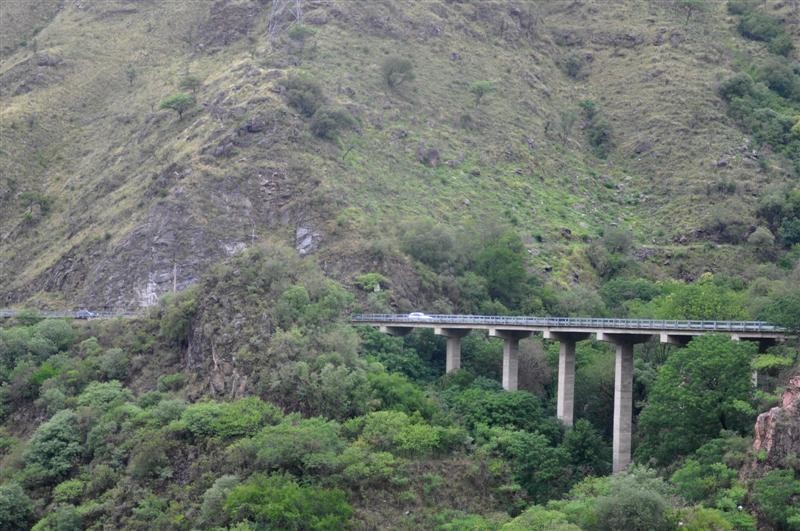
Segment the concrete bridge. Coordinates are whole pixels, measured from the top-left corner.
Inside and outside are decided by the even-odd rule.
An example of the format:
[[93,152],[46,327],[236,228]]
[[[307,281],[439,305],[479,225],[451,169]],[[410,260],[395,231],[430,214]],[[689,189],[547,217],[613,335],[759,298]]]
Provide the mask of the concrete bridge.
[[633,362],[633,346],[657,338],[661,343],[684,346],[695,336],[712,333],[729,335],[734,340],[758,341],[760,350],[785,339],[786,329],[767,323],[755,321],[686,321],[622,319],[456,315],[430,315],[415,313],[411,314],[367,314],[351,316],[352,323],[379,327],[382,332],[402,337],[416,328],[433,329],[436,334],[447,338],[446,369],[448,373],[459,369],[461,356],[460,340],[472,330],[487,330],[490,337],[496,337],[504,340],[502,382],[505,390],[516,390],[518,382],[518,356],[519,340],[540,332],[544,339],[560,342],[557,395],[557,417],[566,426],[572,426],[574,414],[575,351],[576,341],[593,338],[613,344],[616,348],[613,432],[613,473],[626,470],[631,461]]

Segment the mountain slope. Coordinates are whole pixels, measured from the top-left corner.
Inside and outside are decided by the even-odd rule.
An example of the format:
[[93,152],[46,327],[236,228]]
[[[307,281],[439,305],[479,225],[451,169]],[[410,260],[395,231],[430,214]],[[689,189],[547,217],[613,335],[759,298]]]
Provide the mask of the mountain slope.
[[[192,284],[209,264],[273,233],[309,252],[320,247],[331,256],[329,270],[346,281],[375,267],[362,240],[385,234],[395,257],[377,268],[394,278],[403,277],[396,227],[404,220],[425,215],[454,226],[514,225],[532,252],[529,266],[552,283],[597,282],[582,249],[609,224],[631,229],[651,260],[653,275],[697,275],[708,268],[739,270],[746,265],[724,246],[692,254],[715,202],[748,217],[763,186],[786,179],[778,156],[758,167],[747,138],[728,117],[715,85],[733,72],[738,53],[763,54],[763,45],[742,40],[732,27],[736,20],[717,4],[687,20],[672,4],[643,2],[500,3],[438,2],[301,2],[302,14],[287,9],[273,17],[270,2],[220,0],[213,3],[116,0],[61,2],[53,13],[37,2],[20,3],[1,23],[29,36],[43,24],[32,41],[7,32],[0,67],[2,137],[0,203],[5,214],[0,222],[0,295],[6,304],[32,299],[39,304],[83,304],[134,307],[152,304],[161,293]],[[322,90],[320,106],[349,112],[356,124],[330,140],[313,135],[307,118],[287,103],[287,83],[295,76],[313,79]],[[381,70],[388,57],[410,58],[416,78],[390,90]],[[189,78],[198,104],[179,117],[158,104]],[[720,183],[735,182],[735,194],[709,197],[707,191]],[[484,79],[495,89],[478,100],[469,88]],[[593,147],[590,136],[602,120],[607,139]],[[423,302],[426,294],[409,288],[408,299]],[[682,267],[669,257],[690,254]],[[594,119],[580,106],[593,101]],[[671,246],[673,238],[688,246],[682,251]]]

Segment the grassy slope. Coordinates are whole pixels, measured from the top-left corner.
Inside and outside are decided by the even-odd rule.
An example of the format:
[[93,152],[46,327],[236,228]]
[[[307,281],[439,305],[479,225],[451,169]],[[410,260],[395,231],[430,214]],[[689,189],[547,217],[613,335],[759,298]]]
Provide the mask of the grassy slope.
[[[731,72],[738,49],[760,52],[758,45],[741,41],[721,3],[688,22],[665,2],[605,2],[521,4],[410,2],[332,2],[306,7],[306,21],[316,32],[299,53],[282,31],[271,44],[264,36],[268,10],[256,2],[220,2],[231,9],[209,25],[209,4],[190,2],[127,2],[120,0],[82,6],[67,4],[36,36],[36,46],[19,46],[2,56],[3,94],[14,90],[20,63],[33,59],[25,75],[41,74],[47,82],[26,93],[4,97],[1,109],[0,167],[10,180],[0,188],[0,203],[7,214],[0,223],[3,292],[34,285],[42,300],[105,298],[85,286],[121,274],[134,262],[137,281],[165,273],[165,260],[148,262],[147,249],[154,248],[174,229],[165,246],[187,281],[203,267],[189,258],[194,251],[206,263],[225,253],[220,249],[277,230],[291,234],[295,226],[310,221],[333,248],[360,249],[363,244],[334,233],[333,219],[342,208],[356,207],[386,228],[409,216],[430,215],[450,224],[512,223],[532,246],[536,235],[543,240],[531,267],[552,266],[556,282],[576,277],[592,282],[579,237],[592,238],[609,222],[632,228],[641,243],[661,245],[702,225],[712,201],[730,202],[747,211],[764,185],[785,178],[778,169],[766,173],[742,155],[747,139],[727,118],[714,84]],[[338,146],[312,137],[301,119],[274,92],[284,74],[305,71],[323,83],[329,102],[348,108],[359,120],[359,131],[343,134]],[[592,156],[580,118],[563,139],[558,132],[562,111],[578,111],[579,100],[594,99],[612,127],[614,148],[607,162]],[[231,158],[216,158],[202,152],[255,115],[278,116],[267,143],[239,146]],[[204,80],[196,96],[201,105],[182,120],[157,109],[157,101],[174,90],[185,71]],[[417,79],[392,92],[382,82],[380,67],[387,55],[412,57]],[[556,64],[569,54],[592,57],[585,80],[570,79]],[[153,192],[151,182],[174,162],[192,173]],[[54,200],[49,213],[41,214],[19,198],[22,191],[35,191]],[[738,183],[737,197],[708,198],[705,187],[721,179]],[[491,79],[497,90],[477,106],[467,86],[478,79]],[[705,251],[693,268],[726,267],[725,248]],[[278,193],[288,196],[278,203],[259,189],[267,170],[280,175]],[[420,146],[439,149],[443,163],[434,169],[419,163],[415,153]],[[230,14],[239,8],[251,11],[249,37],[234,38],[242,24]],[[62,59],[58,67],[35,66],[38,52]],[[84,268],[59,274],[69,251]],[[472,130],[459,126],[465,113],[478,125]],[[658,265],[654,274],[676,274],[676,270]],[[132,84],[125,75],[130,65],[137,73]],[[145,235],[137,244],[130,237],[137,229]],[[562,237],[562,228],[571,229],[574,238]],[[34,10],[17,9],[36,21]],[[730,160],[724,168],[714,163],[723,157]],[[111,286],[131,291],[130,284]]]

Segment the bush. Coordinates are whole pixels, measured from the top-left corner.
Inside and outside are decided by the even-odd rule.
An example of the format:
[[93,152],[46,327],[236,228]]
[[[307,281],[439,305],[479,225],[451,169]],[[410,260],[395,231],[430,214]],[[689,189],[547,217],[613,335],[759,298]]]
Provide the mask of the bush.
[[552,510],[548,510],[543,507],[534,505],[520,515],[501,527],[501,531],[580,531],[581,528],[568,522],[565,514],[561,512]]
[[311,117],[324,102],[324,98],[322,88],[320,84],[311,78],[303,76],[291,76],[286,83],[286,96],[288,104],[306,117]]
[[92,382],[86,388],[77,398],[78,405],[91,407],[106,411],[117,405],[124,403],[133,399],[131,392],[123,387],[121,383],[117,380],[113,380],[108,382]]
[[191,405],[184,410],[181,416],[181,421],[196,438],[220,437],[224,439],[255,434],[265,424],[278,421],[282,416],[282,412],[278,408],[255,397],[248,397],[229,403],[224,403],[212,401],[196,403]]
[[167,454],[172,445],[170,441],[164,439],[160,433],[156,432],[150,432],[148,437],[141,441],[132,451],[128,464],[128,471],[132,477],[139,480],[156,479],[166,479],[172,476],[173,470],[171,467],[171,461]]
[[320,108],[314,114],[310,126],[312,133],[316,136],[325,139],[332,140],[336,138],[337,134],[340,130],[353,127],[354,121],[351,115],[344,110],[327,108]]
[[52,511],[35,525],[31,529],[31,531],[48,531],[52,530],[63,531],[83,531],[84,527],[82,522],[82,518],[75,507],[71,505],[59,505]]
[[234,459],[244,465],[258,469],[271,471],[280,469],[301,475],[311,469],[327,466],[325,461],[331,459],[344,448],[344,442],[339,435],[340,427],[338,423],[320,418],[301,419],[290,417],[278,425],[265,427],[250,439],[244,439],[231,447],[231,452]]
[[754,88],[754,83],[752,78],[746,73],[737,73],[720,84],[718,91],[723,98],[729,101],[735,97],[742,98],[750,95]]
[[185,348],[188,344],[192,321],[197,310],[197,301],[198,291],[197,287],[193,286],[178,293],[165,295],[161,300],[160,313],[160,335],[173,344]]
[[186,374],[182,372],[160,376],[157,383],[157,389],[162,392],[173,391],[178,391],[186,385],[188,379]]
[[587,129],[587,133],[590,145],[594,148],[595,153],[599,158],[606,159],[611,148],[611,127],[609,123],[602,119],[597,119],[592,122]]
[[391,56],[386,59],[382,65],[382,72],[385,81],[390,88],[395,88],[408,81],[412,81],[415,77],[411,61],[397,56]]
[[582,79],[586,76],[584,70],[586,63],[585,59],[581,56],[575,53],[571,53],[564,57],[559,63],[559,65],[564,72],[570,77],[574,79]]
[[86,485],[84,481],[77,479],[73,479],[62,482],[53,489],[53,501],[60,503],[73,503],[78,501],[83,495]]
[[307,38],[314,35],[315,31],[307,26],[300,24],[293,24],[289,29],[287,33],[288,37],[293,40],[302,42]]
[[770,61],[765,66],[760,69],[759,76],[769,88],[769,89],[785,98],[790,99],[796,98],[800,92],[800,83],[798,83],[798,78],[793,70],[789,67],[778,61]]
[[615,479],[610,495],[599,497],[597,501],[596,511],[599,525],[599,529],[611,531],[622,529],[632,531],[647,531],[670,530],[672,526],[667,516],[668,503],[662,493],[651,489],[629,478]]
[[494,84],[489,80],[481,80],[472,83],[469,87],[469,91],[475,96],[476,105],[480,103],[483,97],[490,93],[494,92],[496,90]]
[[298,485],[291,477],[279,475],[268,476],[262,475],[254,475],[245,483],[233,488],[224,503],[224,509],[233,522],[245,520],[250,521],[261,528],[272,529],[298,529],[323,530],[342,529],[346,527],[352,511],[346,500],[344,492],[340,490]]
[[213,485],[205,491],[202,497],[202,503],[200,513],[200,517],[204,525],[208,527],[222,526],[226,523],[225,520],[224,503],[230,491],[240,483],[239,477],[234,475],[225,475],[214,481]]
[[800,521],[800,481],[795,479],[793,471],[789,470],[773,470],[754,482],[752,493],[752,499],[767,520],[778,529],[790,529],[794,527],[789,525],[790,518],[796,522]]
[[0,485],[0,529],[11,531],[24,531],[29,530],[34,518],[33,511],[33,503],[19,484],[15,483],[7,483]]
[[130,363],[130,358],[126,352],[119,348],[113,348],[108,350],[98,358],[98,369],[104,378],[112,380],[124,380],[127,376]]
[[770,41],[785,33],[779,19],[757,10],[752,10],[742,16],[737,27],[738,31],[745,37],[753,40]]
[[39,426],[31,439],[25,455],[26,465],[40,466],[45,481],[64,477],[71,471],[77,458],[81,453],[81,435],[78,428],[78,416],[73,410],[63,410],[56,413],[50,420]]

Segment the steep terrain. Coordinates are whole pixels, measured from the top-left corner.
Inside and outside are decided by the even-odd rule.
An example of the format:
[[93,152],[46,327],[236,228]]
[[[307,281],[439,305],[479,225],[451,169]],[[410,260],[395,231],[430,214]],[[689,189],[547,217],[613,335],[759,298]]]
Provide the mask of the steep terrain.
[[[0,209],[0,296],[6,304],[27,301],[40,305],[139,307],[153,304],[161,294],[193,284],[209,264],[276,233],[303,252],[322,252],[324,269],[349,284],[357,274],[377,271],[394,280],[398,299],[421,305],[432,301],[397,246],[402,222],[423,216],[457,227],[513,226],[530,251],[527,267],[551,285],[597,284],[597,274],[584,250],[607,226],[619,226],[635,234],[636,256],[650,276],[698,277],[704,270],[743,273],[754,260],[722,244],[706,227],[717,203],[754,226],[754,204],[767,185],[780,186],[793,172],[780,156],[754,155],[754,145],[729,117],[715,87],[746,57],[766,55],[763,44],[742,39],[735,30],[736,18],[719,2],[687,17],[677,2],[372,2],[306,1],[297,3],[242,0],[168,2],[126,0],[39,2],[18,0],[2,7],[0,59]],[[321,139],[286,93],[291,77],[314,80],[322,90],[317,103],[326,109],[347,111],[355,122]],[[415,77],[390,88],[381,69],[389,57],[411,60]],[[180,90],[194,95],[197,103],[180,116],[158,104]],[[475,83],[491,82],[485,96],[477,97]]]

